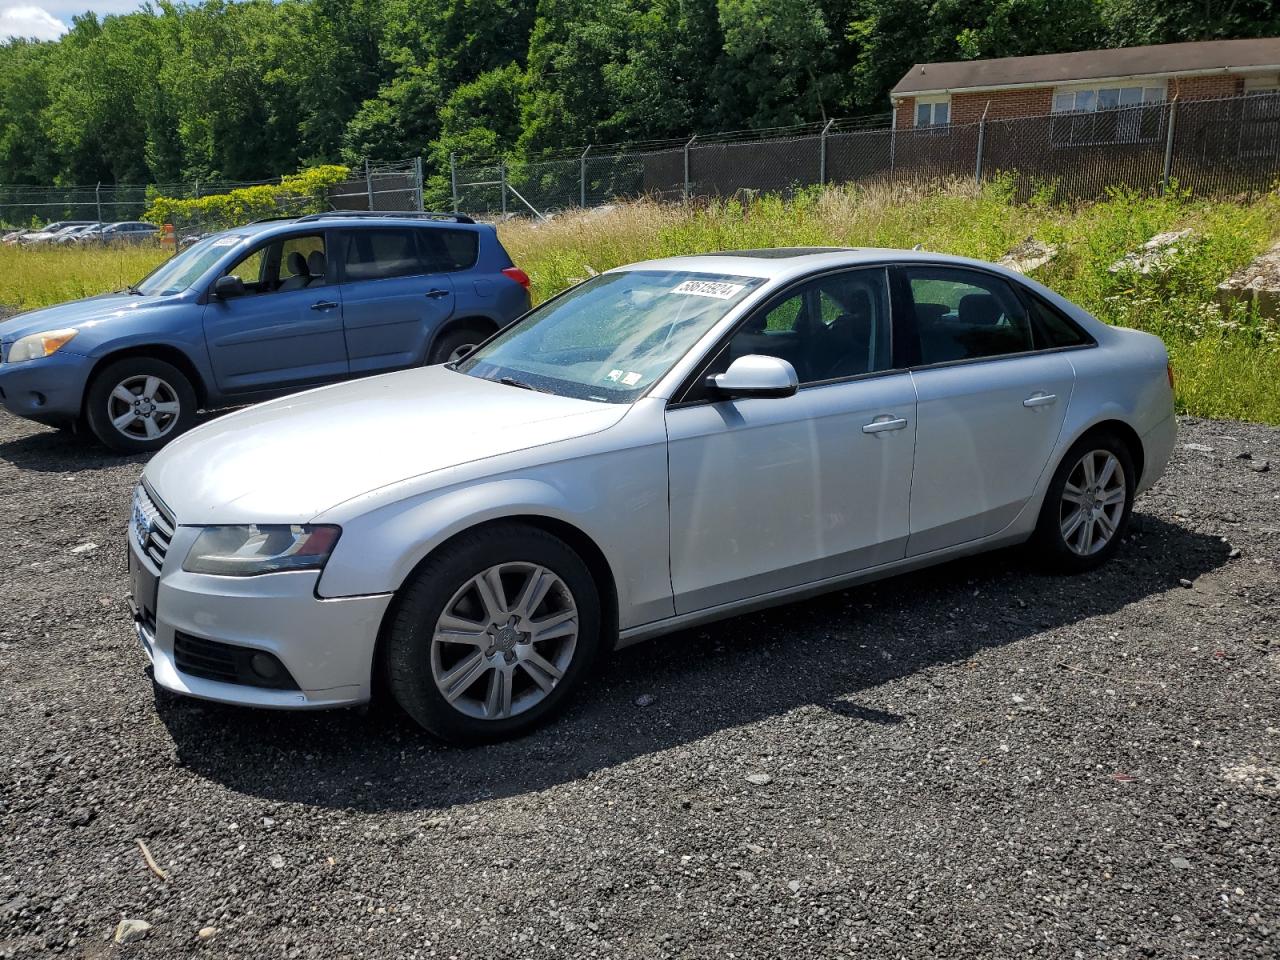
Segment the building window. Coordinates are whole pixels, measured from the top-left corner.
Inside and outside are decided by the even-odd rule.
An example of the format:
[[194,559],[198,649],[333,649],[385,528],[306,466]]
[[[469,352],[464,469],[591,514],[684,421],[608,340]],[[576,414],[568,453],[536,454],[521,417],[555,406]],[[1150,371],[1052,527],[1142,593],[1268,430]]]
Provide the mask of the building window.
[[915,123],[916,127],[945,126],[950,122],[950,98],[930,98],[928,99],[918,99],[916,103],[916,110]]
[[1057,146],[1143,142],[1156,139],[1159,135],[1161,108],[1165,95],[1165,85],[1135,83],[1059,88],[1055,90],[1052,107],[1055,117],[1052,129],[1052,142]]

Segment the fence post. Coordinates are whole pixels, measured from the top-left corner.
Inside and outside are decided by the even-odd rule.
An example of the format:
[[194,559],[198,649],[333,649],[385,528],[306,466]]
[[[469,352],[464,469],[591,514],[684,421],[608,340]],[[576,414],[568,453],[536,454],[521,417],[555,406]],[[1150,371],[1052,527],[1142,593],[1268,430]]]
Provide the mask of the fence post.
[[507,167],[506,169],[505,159],[500,162],[499,168],[501,193],[501,215],[505,218],[507,211]]
[[978,136],[977,140],[975,174],[975,185],[981,187],[983,168],[983,158],[985,134],[986,119],[991,101],[987,101],[982,115],[979,122]]
[[1161,196],[1167,195],[1171,176],[1175,129],[1178,106],[1178,101],[1176,97],[1169,105],[1168,123],[1162,173]]
[[690,149],[696,140],[698,135],[693,135],[685,145],[683,151],[683,199],[686,203],[690,198]]
[[459,212],[459,202],[457,172],[456,161],[456,154],[451,152],[449,160],[450,164],[451,186],[452,209],[455,214]]
[[889,168],[892,180],[895,176],[897,115],[898,109],[896,104],[892,107],[889,146]]
[[834,122],[834,119],[830,119],[823,128],[820,135],[819,179],[819,185],[825,185],[826,181],[827,159],[827,137],[830,129]]
[[365,176],[367,189],[368,203],[368,211],[374,211],[374,194],[371,177],[369,161],[367,157],[365,160]]
[[416,203],[418,212],[424,212],[424,202],[423,169],[421,157],[414,157],[414,172],[416,188]]
[[101,235],[102,219],[102,215],[100,194],[101,182],[99,181],[95,188],[95,195],[96,215],[99,231],[99,235]]
[[580,207],[586,208],[587,204],[587,171],[586,164],[587,156],[592,147],[589,143],[584,150],[580,158]]

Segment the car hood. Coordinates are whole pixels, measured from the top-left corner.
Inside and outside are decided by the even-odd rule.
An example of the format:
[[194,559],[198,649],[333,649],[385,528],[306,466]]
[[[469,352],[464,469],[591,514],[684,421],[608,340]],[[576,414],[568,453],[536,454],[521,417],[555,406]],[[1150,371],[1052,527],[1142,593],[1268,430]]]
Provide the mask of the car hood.
[[[170,298],[148,297],[123,293],[109,293],[18,314],[0,323],[0,342],[8,343],[30,334],[71,327],[84,328],[112,322]],[[74,345],[67,348],[74,353]]]
[[181,524],[305,522],[339,503],[397,482],[490,457],[594,433],[619,422],[628,407],[548,395],[475,378],[436,365],[352,381],[264,403],[211,421],[171,443],[151,460],[143,475]]

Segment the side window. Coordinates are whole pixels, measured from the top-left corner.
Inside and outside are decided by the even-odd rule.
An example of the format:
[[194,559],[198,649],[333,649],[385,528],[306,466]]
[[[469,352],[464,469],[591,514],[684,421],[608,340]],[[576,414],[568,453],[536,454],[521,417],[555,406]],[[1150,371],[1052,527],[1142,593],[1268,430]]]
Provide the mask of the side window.
[[226,275],[239,277],[249,294],[254,294],[268,292],[270,288],[265,276],[265,265],[270,247],[259,247],[239,260],[226,271]]
[[304,289],[324,284],[326,275],[325,244],[322,234],[289,237],[271,242],[250,252],[226,271],[228,275],[239,276],[249,294],[264,294]]
[[1035,295],[1028,293],[1027,298],[1030,308],[1037,345],[1043,348],[1052,348],[1078,346],[1093,343],[1092,339],[1071,320],[1059,311]]
[[961,269],[938,267],[907,267],[904,271],[910,287],[919,342],[920,364],[929,364],[998,356],[1033,350],[1034,346],[1030,324],[1020,302],[1008,284],[997,278]]
[[722,349],[707,374],[722,373],[738,356],[765,355],[783,358],[793,365],[802,386],[890,369],[890,318],[887,274],[883,268],[869,268],[828,275],[806,283],[784,299],[747,318]]
[[478,259],[478,232],[435,227],[417,229],[421,252],[430,272],[453,272],[471,269]]
[[414,229],[377,228],[373,229],[355,229],[347,231],[343,242],[344,252],[345,280],[352,282],[418,275],[431,272],[419,250]]

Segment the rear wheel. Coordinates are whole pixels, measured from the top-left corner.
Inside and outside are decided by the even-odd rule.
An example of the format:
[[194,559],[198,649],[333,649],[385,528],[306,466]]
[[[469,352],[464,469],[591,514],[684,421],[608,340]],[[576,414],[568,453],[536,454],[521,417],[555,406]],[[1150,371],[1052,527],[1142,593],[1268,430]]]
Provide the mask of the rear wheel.
[[1035,540],[1043,558],[1050,567],[1065,572],[1083,572],[1105,563],[1116,551],[1129,523],[1137,477],[1131,453],[1124,442],[1107,432],[1083,437],[1070,449],[1060,464],[1049,486],[1038,523]]
[[589,668],[599,645],[600,605],[593,580],[584,562],[566,543],[544,531],[523,525],[499,524],[463,535],[429,559],[403,588],[386,640],[385,663],[388,686],[399,705],[427,730],[445,740],[461,743],[489,742],[522,734],[554,713]]
[[109,448],[124,453],[150,452],[158,449],[192,426],[195,419],[197,402],[193,387],[185,375],[173,365],[158,359],[140,356],[123,358],[106,366],[95,376],[86,393],[85,418],[94,435]]
[[451,328],[442,333],[433,345],[428,360],[429,365],[456,362],[463,358],[489,337],[489,332],[481,329],[477,324]]

